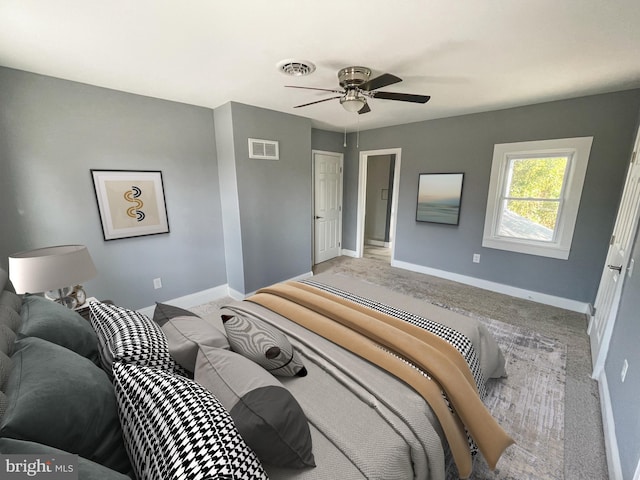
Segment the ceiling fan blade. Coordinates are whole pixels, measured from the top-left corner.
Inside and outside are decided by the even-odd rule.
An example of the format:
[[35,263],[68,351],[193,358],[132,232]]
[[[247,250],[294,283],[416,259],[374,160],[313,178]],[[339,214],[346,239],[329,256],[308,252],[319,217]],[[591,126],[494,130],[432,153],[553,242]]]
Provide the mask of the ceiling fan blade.
[[370,112],[371,110],[368,104],[366,102],[365,105],[356,113],[360,114],[364,114]]
[[391,74],[386,73],[381,75],[366,82],[359,86],[360,89],[368,91],[374,90],[388,86],[403,81],[398,77]]
[[294,106],[294,108],[298,108],[307,106],[315,104],[332,100],[341,98],[341,96],[334,96],[336,97],[332,97],[316,101],[300,105]]
[[311,87],[297,86],[285,85],[285,87],[290,88],[304,89],[311,90],[323,91],[335,93],[344,93],[343,90],[328,89]]
[[431,98],[430,96],[409,94],[392,92],[383,92],[377,91],[371,93],[374,98],[378,98],[383,99],[409,102],[425,104]]

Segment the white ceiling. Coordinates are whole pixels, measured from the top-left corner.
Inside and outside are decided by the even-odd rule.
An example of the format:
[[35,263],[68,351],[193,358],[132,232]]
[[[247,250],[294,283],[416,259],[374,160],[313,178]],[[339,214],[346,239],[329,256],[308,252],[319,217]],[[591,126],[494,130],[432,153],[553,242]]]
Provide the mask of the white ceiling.
[[[338,131],[366,129],[631,88],[640,87],[640,0],[367,0],[47,0],[0,0],[0,65],[109,88],[213,108],[234,101],[311,118],[315,127]],[[364,115],[346,113],[336,100],[296,109],[296,105],[326,98],[332,93],[284,88],[288,85],[338,88],[337,70],[354,64],[372,68],[374,77],[387,71],[405,80],[382,90],[431,95],[431,100],[424,105],[378,99],[369,100],[372,111]],[[278,71],[277,64],[286,58],[312,61],[318,69],[308,77],[288,77]]]

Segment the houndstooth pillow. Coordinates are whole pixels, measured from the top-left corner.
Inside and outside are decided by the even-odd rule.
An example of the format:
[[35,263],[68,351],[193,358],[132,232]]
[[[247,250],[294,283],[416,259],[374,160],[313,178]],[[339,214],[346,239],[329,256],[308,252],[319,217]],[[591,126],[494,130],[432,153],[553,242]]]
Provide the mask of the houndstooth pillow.
[[268,479],[259,459],[246,444],[238,432],[228,412],[212,394],[192,380],[160,370],[139,365],[127,364],[117,361],[113,363],[114,385],[126,447],[139,480],[177,479],[186,480],[232,479],[243,480]]
[[114,305],[94,301],[90,303],[91,312],[90,321],[98,337],[100,358],[104,369],[110,375],[112,371],[112,365],[116,360],[148,366],[179,373],[185,375],[184,369],[177,364],[170,355],[166,337],[158,325],[143,314]]

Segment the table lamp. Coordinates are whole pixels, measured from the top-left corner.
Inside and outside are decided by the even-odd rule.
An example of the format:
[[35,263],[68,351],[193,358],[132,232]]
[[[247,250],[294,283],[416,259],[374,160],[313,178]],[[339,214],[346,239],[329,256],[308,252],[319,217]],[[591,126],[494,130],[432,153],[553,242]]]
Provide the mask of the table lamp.
[[79,284],[96,276],[97,271],[86,246],[80,245],[63,245],[42,248],[15,253],[9,256],[9,273],[10,279],[17,293],[45,293],[46,297],[70,308],[74,308],[84,303],[86,295]]

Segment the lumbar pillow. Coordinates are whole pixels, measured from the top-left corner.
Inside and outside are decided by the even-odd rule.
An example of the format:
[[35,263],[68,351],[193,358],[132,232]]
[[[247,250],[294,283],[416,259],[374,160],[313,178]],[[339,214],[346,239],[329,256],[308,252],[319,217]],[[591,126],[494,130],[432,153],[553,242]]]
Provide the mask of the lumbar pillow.
[[7,409],[0,424],[0,436],[36,442],[66,451],[75,453],[120,472],[128,472],[131,468],[123,443],[113,385],[103,370],[88,359],[66,348],[35,337],[29,337],[16,341],[16,351],[11,358],[13,366],[6,384]]
[[182,369],[173,359],[170,355],[166,337],[158,325],[143,314],[114,305],[97,302],[90,302],[91,314],[91,323],[98,337],[100,347],[99,352],[103,367],[107,373],[111,373],[113,362],[117,360],[184,373]]
[[25,337],[38,337],[69,349],[95,362],[99,360],[98,349],[98,340],[95,332],[89,323],[76,312],[58,303],[36,295],[24,295],[21,313],[22,323],[18,331],[18,338]]
[[305,376],[307,372],[298,355],[285,335],[277,329],[258,319],[250,318],[236,314],[236,315],[221,315],[231,349],[258,364],[274,375],[281,376]]
[[113,365],[114,383],[124,437],[138,480],[179,479],[183,480],[218,479],[258,480],[267,478],[259,459],[240,436],[228,412],[212,394],[192,380],[158,369],[116,361]]
[[294,468],[302,468],[315,465],[310,432],[307,419],[302,409],[291,393],[274,377],[246,358],[231,351],[200,345],[193,378],[215,395],[230,413],[241,435],[262,461],[273,465]]
[[228,341],[224,333],[195,314],[185,309],[157,302],[154,312],[153,321],[160,326],[167,339],[169,351],[174,360],[187,370],[193,373],[195,366],[196,359],[199,344],[226,349],[230,348]]

